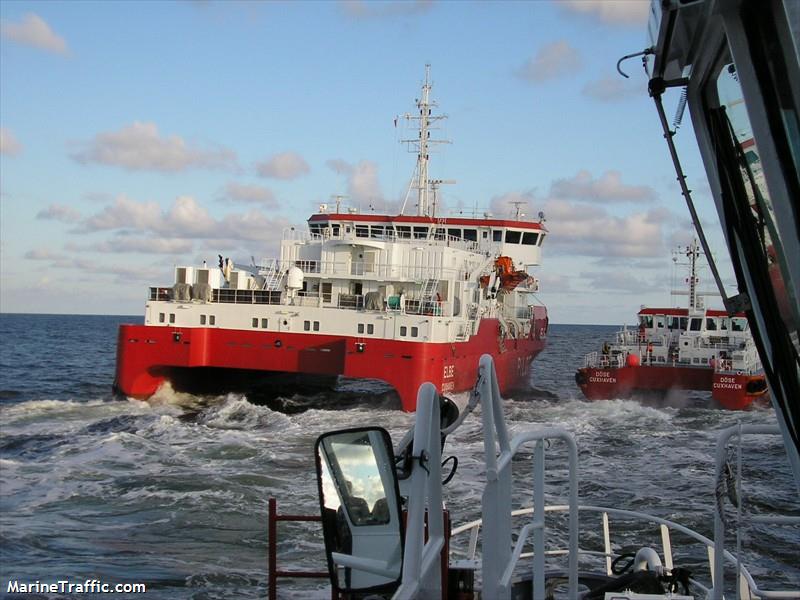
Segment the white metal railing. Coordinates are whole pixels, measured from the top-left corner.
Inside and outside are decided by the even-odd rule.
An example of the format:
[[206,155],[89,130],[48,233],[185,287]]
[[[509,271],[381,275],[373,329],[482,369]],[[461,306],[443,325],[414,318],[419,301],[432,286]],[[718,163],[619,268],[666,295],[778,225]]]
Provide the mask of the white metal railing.
[[[545,440],[559,439],[567,445],[569,460],[569,569],[568,576],[570,597],[577,597],[578,504],[577,447],[572,436],[560,428],[544,428],[521,432],[509,440],[498,382],[491,355],[482,355],[479,365],[479,375],[474,392],[481,398],[484,439],[484,455],[487,482],[484,489],[482,505],[483,526],[485,531],[482,557],[483,597],[500,599],[510,598],[511,577],[527,538],[532,535],[534,548],[533,581],[533,598],[545,597],[544,577],[545,573],[544,554],[546,532],[544,514],[544,492]],[[533,511],[532,520],[519,533],[513,553],[511,549],[512,535],[511,528],[512,460],[522,446],[535,441],[533,483],[534,505],[540,509]]]
[[586,354],[584,358],[584,368],[622,368],[625,364],[625,355],[621,353],[614,353],[606,354],[593,351],[593,352]]
[[[735,562],[739,576],[737,580],[737,597],[742,598],[752,597],[761,598],[800,598],[800,589],[788,591],[772,591],[759,589],[752,577],[741,563],[741,526],[748,522],[779,525],[800,525],[800,517],[757,515],[745,516],[742,512],[744,501],[741,488],[742,468],[742,435],[782,435],[778,426],[762,425],[744,425],[740,423],[722,431],[717,438],[715,469],[715,483],[721,482],[727,463],[727,446],[732,437],[737,437],[736,494],[738,501],[736,516],[736,533],[737,555]],[[730,554],[724,550],[726,529],[723,506],[719,500],[714,516],[714,546],[712,580],[714,586],[709,597],[715,600],[723,600],[723,588],[725,560]],[[744,583],[746,590],[741,589]],[[745,591],[749,594],[744,596]]]

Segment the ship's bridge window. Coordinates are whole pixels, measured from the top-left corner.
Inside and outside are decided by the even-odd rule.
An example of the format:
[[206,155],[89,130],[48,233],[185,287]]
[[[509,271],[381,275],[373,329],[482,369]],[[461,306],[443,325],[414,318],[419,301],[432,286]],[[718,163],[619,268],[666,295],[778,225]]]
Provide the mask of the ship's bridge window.
[[397,237],[401,239],[411,239],[411,226],[396,226],[395,228],[397,233]]
[[407,335],[407,327],[405,326],[401,326],[400,329],[400,336],[404,336],[403,337]]
[[700,331],[702,327],[702,319],[700,318],[692,318],[690,324],[690,331]]
[[541,246],[542,246],[545,237],[546,237],[544,233],[541,233],[539,237],[539,241],[538,245]]
[[356,225],[355,228],[356,237],[366,238],[369,237],[369,227],[366,225]]
[[653,326],[653,319],[652,315],[640,315],[640,325],[642,325],[647,328],[652,328]]
[[743,332],[747,330],[748,324],[746,318],[736,317],[731,320],[732,325],[731,330],[734,332]]
[[459,229],[451,228],[447,230],[448,234],[448,236],[455,238],[461,238],[461,229]]
[[522,236],[522,245],[536,245],[538,240],[538,233],[532,232],[524,232]]
[[727,331],[729,327],[729,319],[728,317],[724,317],[720,319],[720,330],[725,331]]
[[478,237],[477,236],[477,230],[475,229],[464,229],[463,232],[463,238],[464,240],[473,241],[477,241]]
[[505,243],[515,244],[519,244],[522,236],[522,232],[518,231],[507,230],[505,236]]
[[680,321],[678,317],[672,316],[668,316],[667,319],[667,328],[671,330],[675,330],[680,328]]
[[706,321],[706,330],[711,331],[716,331],[717,329],[717,324],[716,319],[712,318],[707,318]]
[[334,224],[331,226],[332,232],[333,237],[338,237],[340,233],[340,225],[338,224]]
[[413,229],[413,237],[416,239],[425,239],[428,237],[429,227],[422,227],[414,226]]
[[445,229],[439,228],[438,227],[435,231],[435,239],[438,240],[445,240],[446,236]]
[[488,230],[482,230],[482,237],[484,240],[488,239],[488,234],[489,234]]
[[665,328],[665,316],[661,315],[657,315],[655,318],[655,327],[661,329]]
[[492,232],[492,236],[493,242],[502,242],[503,233],[502,230],[495,230]]
[[382,239],[385,235],[385,231],[384,226],[372,226],[370,230],[370,237],[378,239]]

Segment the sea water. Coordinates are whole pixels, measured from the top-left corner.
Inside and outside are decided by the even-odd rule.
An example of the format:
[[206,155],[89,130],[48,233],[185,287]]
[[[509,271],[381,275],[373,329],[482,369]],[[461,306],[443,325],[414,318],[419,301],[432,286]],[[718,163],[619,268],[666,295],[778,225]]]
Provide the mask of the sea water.
[[[142,320],[132,317],[1,314],[0,327],[0,597],[10,597],[8,582],[145,583],[148,598],[265,598],[267,591],[267,503],[276,496],[280,512],[318,514],[313,447],[316,437],[326,430],[376,423],[388,429],[396,442],[412,424],[413,416],[393,409],[382,386],[363,382],[344,383],[345,393],[298,392],[268,406],[253,404],[244,396],[195,397],[165,389],[147,403],[112,396],[117,325]],[[695,392],[656,407],[625,400],[585,403],[574,381],[574,370],[615,331],[613,327],[552,325],[546,350],[533,363],[530,390],[513,394],[506,402],[506,418],[512,434],[541,424],[561,427],[573,434],[578,442],[581,503],[643,511],[679,522],[712,538],[714,506],[713,458],[717,430],[737,424],[775,424],[772,409],[730,413],[710,406],[708,393]],[[747,443],[743,486],[748,510],[764,514],[776,510],[798,515],[796,492],[778,437],[760,436]],[[760,526],[742,531],[745,558],[757,579],[775,586],[800,586],[800,532],[797,528]],[[459,471],[444,492],[455,525],[480,517],[482,440],[479,416],[472,416],[448,439],[444,454],[459,457]],[[324,571],[324,549],[317,524],[279,524],[279,567]],[[279,597],[326,598],[325,581],[280,581]],[[555,461],[546,492],[547,502],[566,503],[566,469]],[[675,564],[703,571],[704,549],[682,545],[674,539]],[[582,546],[602,550],[599,524],[582,514]],[[515,507],[530,505],[533,496],[524,483],[529,452],[513,464],[524,480],[514,498]],[[103,597],[92,594],[44,593],[19,597],[64,598]],[[633,526],[612,519],[612,536]],[[565,453],[555,444],[548,455],[557,460]],[[453,399],[464,406],[466,393]],[[660,543],[655,529],[649,541]]]

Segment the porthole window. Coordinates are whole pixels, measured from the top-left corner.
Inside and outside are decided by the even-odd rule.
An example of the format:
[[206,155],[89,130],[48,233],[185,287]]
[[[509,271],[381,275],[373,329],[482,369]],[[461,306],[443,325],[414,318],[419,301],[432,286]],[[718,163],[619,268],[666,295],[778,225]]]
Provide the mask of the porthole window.
[[359,323],[357,326],[357,331],[359,334],[363,334],[364,332],[364,325],[363,323]]
[[209,324],[211,325],[215,325],[215,316],[213,315],[212,314],[209,318]]
[[311,327],[311,322],[307,320],[305,321],[304,322],[304,326],[303,324],[304,331],[310,331]]
[[[253,328],[257,328],[258,326],[258,318],[253,318],[252,321],[252,326]],[[201,322],[202,324],[205,320],[204,317],[201,317]]]
[[159,313],[159,321],[160,323],[164,323],[165,321],[165,313]]
[[174,313],[170,313],[169,316],[169,322],[171,323],[175,323],[175,315]]
[[261,321],[261,328],[262,328],[266,329],[268,326],[268,319],[266,318],[262,318]]
[[374,332],[374,325],[372,324],[368,324],[367,327],[367,334],[373,334]]
[[320,329],[320,322],[318,321],[314,321],[313,324],[313,331],[319,331]]
[[405,326],[401,326],[400,329],[400,335],[402,336],[406,336],[407,334],[407,327]]
[[418,337],[418,327],[412,327],[411,330],[411,337]]

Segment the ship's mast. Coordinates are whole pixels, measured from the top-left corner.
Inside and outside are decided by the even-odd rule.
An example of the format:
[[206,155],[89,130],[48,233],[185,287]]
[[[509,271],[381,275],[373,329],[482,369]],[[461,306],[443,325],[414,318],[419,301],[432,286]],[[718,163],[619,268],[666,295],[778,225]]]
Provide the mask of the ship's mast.
[[[417,216],[435,216],[436,204],[432,197],[434,193],[431,189],[431,184],[439,185],[443,183],[456,183],[452,180],[430,180],[428,176],[428,168],[430,148],[435,144],[452,143],[447,140],[436,140],[430,138],[432,129],[437,129],[433,125],[436,121],[447,119],[447,115],[433,115],[431,110],[439,105],[430,99],[430,92],[432,88],[432,83],[430,79],[430,64],[425,65],[425,77],[420,98],[416,100],[418,115],[406,114],[402,116],[407,120],[419,120],[418,139],[405,139],[400,141],[409,144],[410,151],[416,151],[417,155],[416,171],[408,190],[416,188],[417,192]],[[406,206],[404,202],[401,214]]]
[[697,274],[697,259],[699,255],[699,250],[696,239],[693,239],[692,244],[686,248],[686,253],[690,260],[689,296],[689,305],[688,305],[690,312],[696,308],[697,302],[697,285],[698,281]]

